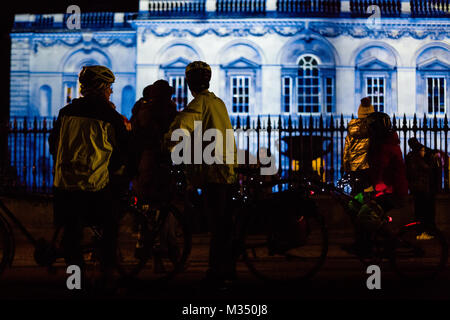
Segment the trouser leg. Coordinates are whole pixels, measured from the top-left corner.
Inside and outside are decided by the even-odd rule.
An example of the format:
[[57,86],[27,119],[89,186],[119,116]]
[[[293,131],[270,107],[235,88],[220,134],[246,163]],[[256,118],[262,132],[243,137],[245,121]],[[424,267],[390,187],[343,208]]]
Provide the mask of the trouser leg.
[[84,266],[84,262],[81,245],[83,234],[83,224],[81,215],[79,211],[82,210],[82,206],[80,205],[83,201],[83,199],[78,199],[67,193],[65,197],[66,207],[63,217],[63,225],[64,227],[62,241],[62,245],[64,253],[64,257],[67,265],[78,265],[80,268]]
[[211,276],[221,278],[234,277],[235,269],[235,263],[233,255],[233,239],[232,235],[233,229],[233,222],[232,213],[227,203],[229,185],[211,184],[205,188],[205,195],[207,203],[207,212],[210,220],[211,232],[211,236],[209,258],[209,268],[208,272]]

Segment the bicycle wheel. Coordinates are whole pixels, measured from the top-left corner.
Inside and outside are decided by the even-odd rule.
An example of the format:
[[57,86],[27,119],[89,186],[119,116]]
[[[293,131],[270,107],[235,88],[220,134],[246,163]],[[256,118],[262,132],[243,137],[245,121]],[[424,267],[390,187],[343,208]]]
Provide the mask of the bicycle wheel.
[[[309,279],[317,273],[325,261],[328,249],[328,234],[323,217],[315,212],[303,215],[295,222],[303,224],[303,228],[298,228],[299,232],[304,233],[300,235],[301,241],[280,241],[279,236],[279,232],[273,227],[276,225],[273,221],[276,216],[262,218],[266,221],[254,221],[261,219],[261,215],[255,215],[256,219],[249,220],[246,233],[244,237],[244,243],[243,258],[250,271],[260,279],[270,282],[287,282],[305,280]],[[266,225],[266,227],[256,229],[252,227]]]
[[120,274],[125,277],[134,277],[139,273],[146,263],[150,255],[144,249],[144,236],[147,234],[146,229],[146,217],[141,213],[136,211],[126,210],[120,219],[118,227],[117,250],[117,266]]
[[161,210],[153,209],[146,211],[141,218],[134,216],[134,228],[122,228],[129,230],[118,234],[127,235],[128,241],[123,241],[125,237],[118,237],[122,240],[119,245],[119,257],[120,261],[119,266],[119,270],[123,275],[130,276],[135,276],[146,266],[149,280],[167,280],[173,277],[177,273],[183,270],[189,256],[191,248],[191,236],[190,229],[186,221],[180,212],[175,207],[171,207]]
[[401,278],[408,280],[428,280],[433,278],[438,275],[440,271],[444,269],[447,262],[448,252],[448,248],[446,240],[443,234],[437,228],[426,231],[434,237],[428,240],[418,240],[416,237],[423,231],[419,222],[415,222],[407,225],[401,228],[398,234],[391,262],[394,269]]

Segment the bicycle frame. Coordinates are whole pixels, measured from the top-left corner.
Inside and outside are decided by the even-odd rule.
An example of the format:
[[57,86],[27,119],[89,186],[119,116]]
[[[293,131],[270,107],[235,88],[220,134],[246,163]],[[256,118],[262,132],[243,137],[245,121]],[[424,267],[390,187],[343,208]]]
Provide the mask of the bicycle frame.
[[[37,246],[37,240],[25,227],[15,215],[9,210],[1,199],[0,200],[0,207],[9,219],[13,222],[15,226],[17,226],[19,230],[23,233],[29,242],[33,244],[33,246]],[[11,228],[9,224],[6,219],[4,219],[6,224],[7,224],[7,226],[11,231]]]

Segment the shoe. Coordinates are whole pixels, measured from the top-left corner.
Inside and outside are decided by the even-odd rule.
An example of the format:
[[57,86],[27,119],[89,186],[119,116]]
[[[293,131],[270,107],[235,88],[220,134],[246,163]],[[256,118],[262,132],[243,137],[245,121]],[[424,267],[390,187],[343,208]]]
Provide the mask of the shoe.
[[416,236],[416,239],[419,240],[430,240],[434,238],[435,237],[431,235],[426,232],[424,232],[421,234]]

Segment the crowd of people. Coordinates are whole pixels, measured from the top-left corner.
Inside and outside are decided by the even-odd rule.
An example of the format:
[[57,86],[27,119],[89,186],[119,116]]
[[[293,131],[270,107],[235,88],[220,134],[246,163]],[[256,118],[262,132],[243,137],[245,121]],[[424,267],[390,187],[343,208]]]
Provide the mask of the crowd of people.
[[439,151],[428,148],[419,143],[416,137],[409,138],[408,143],[411,150],[406,156],[404,161],[400,145],[400,140],[397,133],[392,127],[389,115],[381,112],[375,112],[369,97],[365,97],[361,101],[358,111],[358,118],[351,120],[348,125],[348,133],[346,138],[343,159],[343,169],[349,175],[353,194],[356,195],[362,192],[375,193],[376,201],[381,207],[386,212],[394,208],[401,208],[407,205],[408,188],[413,198],[415,218],[422,224],[421,233],[416,236],[418,240],[430,240],[434,236],[427,231],[435,228],[435,196],[440,187],[442,179],[442,165]]
[[[183,129],[193,134],[195,121],[200,121],[205,131],[211,128],[218,130],[225,136],[227,129],[233,129],[224,102],[208,89],[211,77],[211,68],[206,62],[194,61],[188,65],[185,71],[188,86],[194,98],[183,111],[178,112],[172,98],[174,90],[166,80],[159,80],[143,89],[143,97],[135,103],[130,120],[118,113],[110,98],[115,75],[105,66],[84,66],[79,76],[81,98],[76,99],[60,110],[56,123],[49,138],[50,150],[55,163],[54,200],[55,223],[64,226],[63,244],[66,263],[78,265],[83,272],[84,266],[81,244],[84,226],[96,224],[102,227],[103,232],[102,255],[101,259],[103,275],[102,282],[106,283],[111,280],[115,262],[118,219],[118,195],[131,184],[134,192],[140,197],[155,202],[164,199],[164,185],[167,181],[168,169],[160,166],[170,156],[170,152],[176,142],[172,141],[171,134],[175,129]],[[206,210],[210,219],[211,235],[209,266],[205,283],[218,286],[235,278],[235,268],[232,251],[232,213],[227,206],[231,185],[235,180],[234,164],[228,164],[201,165],[192,165],[186,174],[189,182],[203,188],[206,200]],[[227,154],[223,151],[224,161]]]
[[[117,195],[130,185],[138,196],[155,202],[163,200],[168,171],[159,165],[167,158],[175,143],[171,138],[173,131],[181,128],[192,134],[195,121],[200,121],[204,131],[214,128],[226,136],[226,130],[232,128],[225,103],[208,89],[211,76],[211,67],[203,61],[194,61],[186,67],[185,73],[188,86],[194,98],[183,111],[178,112],[172,98],[174,90],[166,80],[159,80],[143,89],[143,96],[135,103],[130,120],[118,113],[110,98],[115,77],[112,71],[103,66],[84,66],[79,75],[81,98],[75,99],[60,110],[57,120],[49,138],[50,149],[55,164],[54,187],[55,223],[64,226],[63,245],[67,264],[74,264],[83,269],[84,264],[81,243],[84,225],[99,224],[103,228],[102,259],[103,278],[105,282],[111,277],[115,262],[118,212]],[[401,203],[408,194],[408,186],[414,198],[416,216],[426,225],[434,225],[434,197],[438,181],[435,176],[436,158],[433,151],[423,146],[414,137],[408,141],[412,151],[407,155],[404,163],[397,133],[392,128],[388,114],[375,112],[369,98],[363,98],[358,110],[358,118],[350,121],[344,151],[344,170],[352,176],[353,192],[357,193],[372,188],[376,192],[390,195],[383,205],[387,207]],[[206,277],[207,283],[220,285],[235,278],[235,264],[232,251],[232,214],[227,200],[230,193],[230,185],[235,182],[235,164],[227,164],[224,158],[223,164],[201,165],[190,165],[187,174],[189,183],[204,190],[206,210],[210,219],[211,235],[208,272]],[[417,236],[423,240],[433,237],[425,232]],[[224,149],[223,157],[228,155]]]

